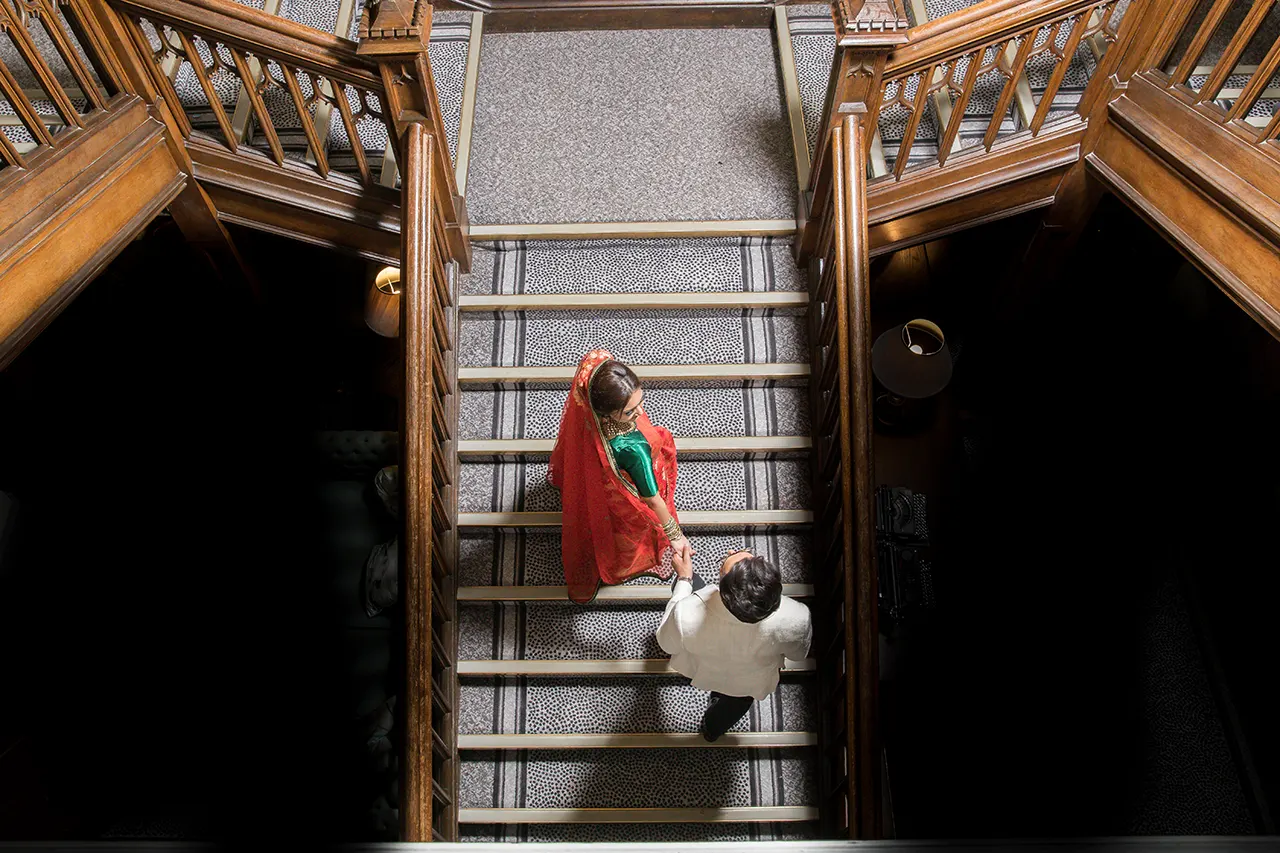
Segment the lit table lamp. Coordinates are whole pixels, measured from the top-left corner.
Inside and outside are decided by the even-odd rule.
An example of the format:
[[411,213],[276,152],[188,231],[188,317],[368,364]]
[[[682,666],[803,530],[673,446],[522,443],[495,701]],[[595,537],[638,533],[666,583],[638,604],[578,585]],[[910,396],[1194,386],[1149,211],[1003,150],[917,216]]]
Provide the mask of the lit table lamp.
[[400,323],[400,270],[395,267],[384,267],[377,274],[374,280],[367,289],[365,297],[365,322],[370,329],[381,336],[393,338],[398,336]]
[[953,363],[941,329],[929,320],[917,319],[887,330],[877,338],[872,348],[872,371],[885,393],[877,393],[875,400],[875,416],[882,425],[891,427],[904,426],[924,407],[920,403],[934,396],[946,387],[952,377]]

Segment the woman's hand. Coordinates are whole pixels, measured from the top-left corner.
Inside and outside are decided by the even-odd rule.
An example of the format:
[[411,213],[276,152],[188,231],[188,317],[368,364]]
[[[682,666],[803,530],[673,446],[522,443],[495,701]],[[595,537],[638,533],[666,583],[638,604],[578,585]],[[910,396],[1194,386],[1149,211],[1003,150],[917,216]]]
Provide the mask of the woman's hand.
[[673,552],[672,563],[678,578],[685,580],[691,580],[693,576],[693,571],[691,559],[692,550],[689,547],[687,538],[678,543],[684,548],[678,548]]

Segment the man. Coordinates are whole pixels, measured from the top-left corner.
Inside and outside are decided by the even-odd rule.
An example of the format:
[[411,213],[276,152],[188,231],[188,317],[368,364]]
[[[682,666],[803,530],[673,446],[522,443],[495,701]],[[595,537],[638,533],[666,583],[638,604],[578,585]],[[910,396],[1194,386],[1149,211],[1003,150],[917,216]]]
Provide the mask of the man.
[[762,557],[753,556],[749,549],[730,553],[721,564],[719,587],[709,585],[694,575],[689,554],[676,554],[672,560],[677,575],[672,594],[656,635],[661,648],[672,656],[671,668],[691,679],[694,687],[712,691],[712,701],[698,729],[706,740],[714,742],[747,713],[754,699],[764,699],[776,689],[785,659],[802,660],[807,657],[812,634],[812,623],[808,607],[783,596],[779,570]]

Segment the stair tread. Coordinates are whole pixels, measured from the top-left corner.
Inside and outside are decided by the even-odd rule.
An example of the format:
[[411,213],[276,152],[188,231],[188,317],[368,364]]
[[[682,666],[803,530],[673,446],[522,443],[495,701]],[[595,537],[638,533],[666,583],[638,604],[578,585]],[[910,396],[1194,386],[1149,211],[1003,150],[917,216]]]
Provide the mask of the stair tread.
[[[642,381],[694,381],[807,380],[810,372],[810,364],[797,362],[757,363],[629,365]],[[577,366],[562,364],[554,366],[508,366],[458,367],[458,381],[462,385],[489,382],[544,382],[562,384],[567,387],[573,376]]]
[[[460,676],[483,675],[640,675],[649,674],[664,675],[674,673],[670,666],[670,658],[600,660],[579,659],[559,660],[534,660],[530,659],[508,660],[459,660],[456,664],[457,672]],[[812,658],[801,661],[787,660],[782,672],[813,672],[817,667]]]
[[[689,511],[714,512],[789,510],[802,510],[810,505],[810,466],[807,459],[772,458],[768,459],[713,459],[694,457],[685,459],[679,466],[675,498],[675,504],[682,517]],[[554,512],[562,509],[560,492],[548,480],[549,461],[537,459],[518,459],[510,461],[470,462],[459,471],[459,512]]]
[[[654,423],[670,429],[679,440],[694,437],[704,438],[787,436],[804,436],[810,434],[808,389],[801,387],[650,387],[645,388],[645,407]],[[567,396],[567,386],[563,388],[539,388],[466,390],[462,393],[459,418],[461,438],[465,440],[500,439],[555,439]]]
[[[567,586],[464,586],[457,589],[457,599],[461,602],[541,601],[546,602],[568,602]],[[594,600],[598,602],[611,601],[640,602],[664,602],[670,599],[670,589],[667,583],[660,584],[626,585],[602,587]],[[814,586],[809,584],[783,584],[783,594],[790,597],[811,597],[814,593]]]
[[753,807],[807,806],[817,798],[813,748],[799,746],[762,750],[743,747],[720,748],[692,753],[684,747],[628,750],[624,755],[610,748],[466,751],[460,765],[459,804],[464,808],[595,809],[643,809],[679,806],[696,810]]
[[[785,509],[777,510],[691,511],[680,511],[681,526],[736,527],[751,525],[807,525],[813,523],[813,512],[809,510]],[[498,512],[459,512],[458,517],[458,527],[560,527],[562,513],[550,511],[533,512],[525,511],[502,511]]]
[[[458,583],[463,586],[549,586],[564,584],[559,528],[508,529],[498,528],[468,528],[460,538]],[[809,555],[811,543],[806,531],[792,527],[773,530],[705,532],[691,529],[686,531],[694,550],[693,561],[695,573],[709,583],[716,583],[721,562],[725,556],[745,548],[770,560],[779,568],[784,584],[807,584],[815,579]],[[668,583],[655,577],[641,576],[627,581],[618,588],[660,586]]]
[[771,807],[679,808],[582,808],[560,809],[516,808],[458,808],[458,823],[468,824],[566,822],[589,823],[665,823],[750,822],[811,821],[819,819],[817,807],[799,806]]
[[459,281],[465,300],[467,296],[511,294],[523,295],[580,293],[615,294],[685,292],[737,294],[792,293],[807,292],[805,280],[794,260],[792,238],[751,236],[626,239],[617,237],[576,240],[535,240],[489,244],[474,242],[472,271]]
[[[812,439],[807,436],[780,436],[676,437],[676,449],[680,453],[779,452],[809,450],[812,446]],[[549,454],[555,447],[555,438],[524,438],[520,439],[472,439],[459,441],[458,452],[461,457],[482,455],[519,454]]]
[[744,292],[673,291],[669,292],[600,293],[490,294],[464,296],[459,299],[459,310],[471,312],[510,311],[632,311],[647,310],[674,311],[706,309],[804,309],[809,305],[809,295],[804,292]]
[[[674,673],[637,678],[631,675],[589,675],[531,678],[516,676],[471,677],[459,683],[458,734],[585,734],[644,733],[654,731],[693,733],[708,706],[709,694],[692,687],[687,678]],[[817,685],[813,678],[800,676],[783,678],[773,694],[753,707],[730,731],[739,732],[816,731],[818,726]]]
[[704,748],[783,748],[813,746],[818,742],[815,732],[729,732],[713,743],[707,742],[699,732],[647,732],[642,733],[520,734],[459,734],[457,746],[463,750],[517,749],[533,749]]

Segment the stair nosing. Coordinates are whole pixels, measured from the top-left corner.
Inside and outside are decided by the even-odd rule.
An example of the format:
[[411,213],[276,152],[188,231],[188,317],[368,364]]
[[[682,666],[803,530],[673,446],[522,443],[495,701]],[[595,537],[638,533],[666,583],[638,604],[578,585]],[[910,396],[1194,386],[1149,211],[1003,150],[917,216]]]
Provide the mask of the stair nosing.
[[[809,510],[775,510],[707,511],[682,511],[679,515],[682,526],[687,527],[705,526],[719,527],[808,525],[813,523],[813,512]],[[562,513],[558,512],[459,512],[457,523],[458,528],[509,527],[557,527],[561,525]]]
[[806,291],[749,291],[715,292],[696,291],[691,292],[651,293],[494,294],[461,296],[458,309],[464,312],[549,310],[560,311],[593,309],[600,310],[640,310],[739,309],[800,308],[808,306],[810,297]]
[[556,734],[484,734],[458,735],[457,748],[462,750],[620,749],[713,748],[784,748],[813,746],[817,744],[817,734],[812,732],[729,732],[714,742],[708,742],[697,732],[608,733]]
[[752,807],[671,808],[579,808],[557,809],[519,808],[458,808],[458,823],[469,824],[568,823],[711,823],[772,822],[793,822],[818,820],[818,808],[807,806],[758,806]]
[[[460,586],[457,590],[457,601],[462,602],[520,602],[524,601],[569,602],[566,586],[519,585],[515,586]],[[601,587],[593,601],[667,601],[670,596],[670,588],[665,584],[646,584],[642,585],[622,585]],[[815,586],[811,584],[783,584],[783,594],[792,598],[809,598],[815,594]]]
[[[740,380],[802,379],[810,376],[810,366],[806,363],[729,364],[629,365],[640,379],[649,381]],[[458,367],[457,380],[460,385],[497,382],[537,382],[570,383],[577,366],[487,366],[483,367]]]
[[[663,675],[680,674],[670,668],[670,658],[626,659],[604,660],[571,659],[567,660],[460,660],[456,662],[456,673],[460,676],[496,676],[519,675],[542,676],[619,675]],[[791,673],[816,671],[816,662],[811,658],[802,661],[787,660],[781,671]]]
[[[716,437],[679,437],[675,439],[677,452],[685,454],[797,452],[812,450],[812,439],[807,436],[758,436]],[[554,449],[555,438],[542,439],[471,439],[458,442],[458,453],[460,457],[474,456],[548,454]]]

